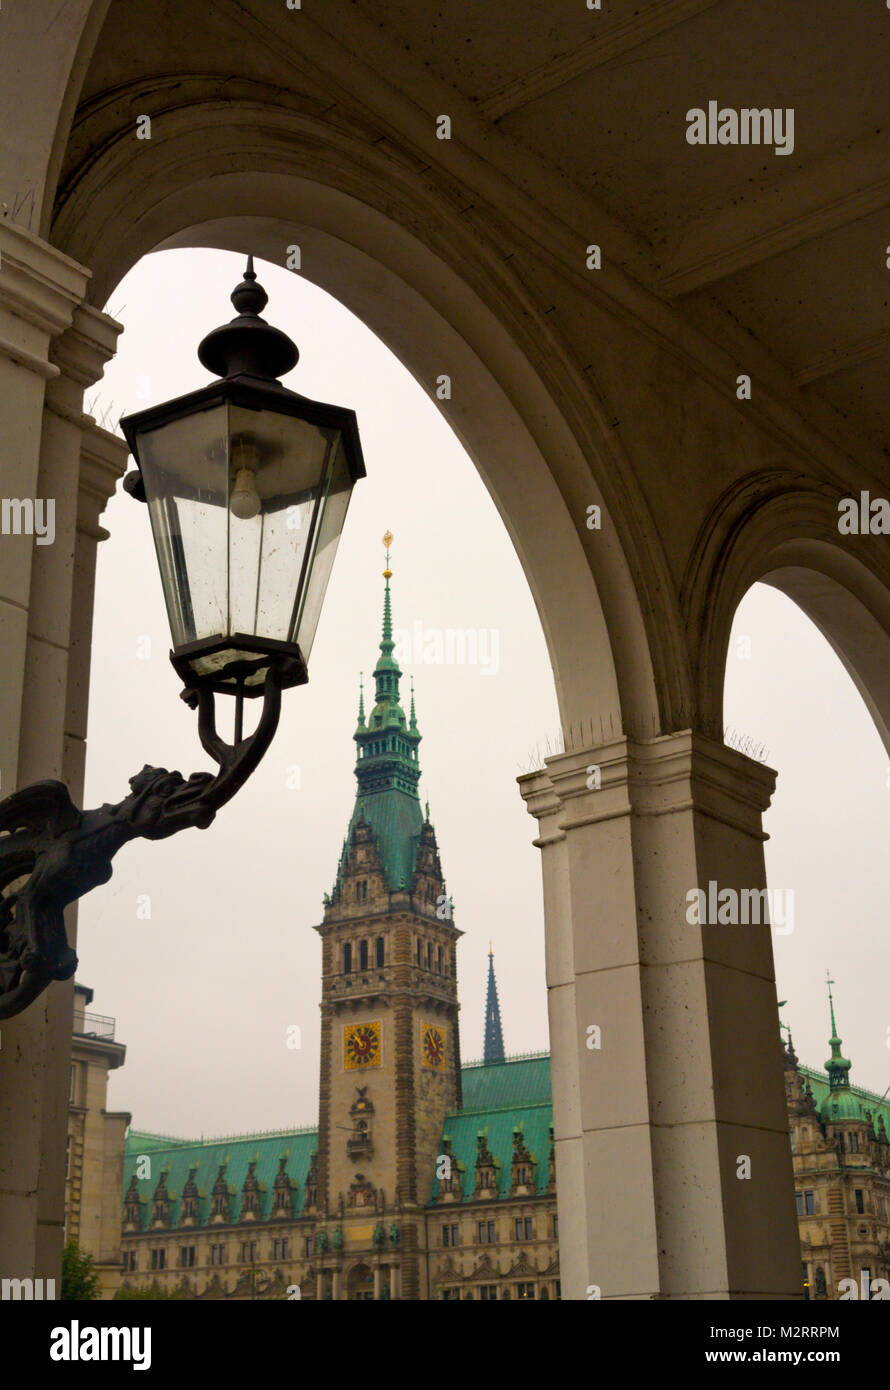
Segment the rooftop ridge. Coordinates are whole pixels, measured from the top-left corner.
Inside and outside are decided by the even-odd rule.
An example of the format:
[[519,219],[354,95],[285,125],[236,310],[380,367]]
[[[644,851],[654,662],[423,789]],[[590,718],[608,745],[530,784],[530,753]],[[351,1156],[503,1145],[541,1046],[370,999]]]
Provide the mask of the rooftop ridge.
[[128,1136],[128,1140],[140,1138],[166,1141],[170,1147],[186,1147],[209,1146],[225,1143],[242,1142],[301,1134],[318,1133],[318,1125],[313,1125],[273,1130],[192,1138],[165,1135],[147,1131],[131,1130]]
[[548,1049],[544,1051],[508,1054],[502,1059],[487,1062],[481,1059],[462,1062],[461,1071],[479,1067],[484,1067],[488,1069],[505,1065],[515,1062],[530,1060],[538,1060],[551,1057]]
[[443,1127],[449,1120],[467,1117],[489,1115],[504,1113],[515,1113],[519,1111],[538,1109],[553,1110],[553,1100],[533,1100],[531,1101],[523,1101],[513,1104],[496,1106],[488,1105],[467,1109],[447,1111],[443,1123]]

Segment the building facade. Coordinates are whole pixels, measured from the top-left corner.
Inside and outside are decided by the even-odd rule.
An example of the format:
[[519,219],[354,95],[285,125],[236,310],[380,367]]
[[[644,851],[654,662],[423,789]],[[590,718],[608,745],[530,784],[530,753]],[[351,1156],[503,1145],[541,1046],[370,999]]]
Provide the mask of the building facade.
[[132,1115],[126,1112],[111,1112],[106,1109],[108,1072],[123,1065],[127,1048],[115,1040],[115,1019],[87,1012],[94,991],[76,982],[68,1118],[65,1197],[65,1239],[76,1241],[82,1251],[92,1255],[102,1298],[112,1298],[121,1281],[121,1223],[120,1192],[123,1179],[125,1142]]
[[[123,1280],[183,1298],[546,1300],[562,1298],[550,1054],[505,1057],[493,956],[490,950],[482,1062],[461,1063],[456,926],[429,811],[418,802],[420,736],[412,690],[408,715],[401,706],[400,670],[394,657],[389,568],[386,562],[382,637],[370,714],[361,689],[356,730],[356,798],[332,888],[316,929],[322,938],[321,1063],[318,1127],[195,1142],[133,1131],[128,1138],[123,1213]],[[790,1037],[783,1053],[802,1262],[801,1285],[807,1298],[838,1298],[845,1279],[890,1277],[890,1104],[849,1083],[850,1064],[841,1054],[831,999],[831,1054],[825,1073],[799,1065]]]
[[372,709],[366,716],[363,689],[355,729],[357,795],[333,886],[317,929],[322,939],[321,1064],[318,1129],[191,1144],[135,1133],[129,1139],[123,1217],[124,1272],[128,1284],[151,1284],[197,1297],[285,1296],[330,1299],[560,1297],[549,1056],[504,1060],[492,958],[490,970],[485,1063],[463,1066],[460,1051],[456,928],[431,817],[418,798],[420,736],[412,690],[408,715],[402,707],[392,628],[390,572],[386,562],[383,624]]
[[843,1057],[830,997],[832,1035],[830,1041],[831,1054],[822,1072],[799,1065],[790,1035],[784,1050],[786,1092],[793,1161],[804,1289],[809,1299],[865,1298],[877,1279],[890,1280],[890,1106],[886,1098],[850,1084],[851,1061]]

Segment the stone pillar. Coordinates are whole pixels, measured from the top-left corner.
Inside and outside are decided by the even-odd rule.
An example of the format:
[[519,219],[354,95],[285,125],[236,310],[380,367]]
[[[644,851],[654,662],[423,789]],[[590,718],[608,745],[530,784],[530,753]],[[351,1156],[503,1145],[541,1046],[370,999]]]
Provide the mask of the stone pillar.
[[[124,441],[99,428],[82,409],[83,391],[98,379],[108,359],[113,355],[120,325],[87,305],[76,309],[73,324],[52,346],[51,357],[61,374],[47,385],[40,473],[65,501],[56,507],[56,542],[34,557],[29,657],[36,653],[35,670],[25,673],[30,705],[22,720],[21,784],[42,775],[39,751],[48,724],[53,730],[54,763],[78,806],[83,796],[96,552],[98,540],[108,537],[97,521],[125,468],[128,451]],[[64,1168],[74,980],[52,985],[46,997],[47,1038],[53,1065],[47,1071],[41,1143],[41,1169],[38,1199],[38,1268],[55,1266],[60,1257],[64,1222]],[[77,904],[66,911],[66,929],[70,943],[76,947]],[[48,663],[44,651],[51,650],[54,660]]]
[[322,1301],[324,1297],[324,1271],[320,1268],[318,1268],[316,1276],[316,1297],[318,1301]]
[[341,1273],[339,1265],[333,1267],[332,1276],[332,1297],[333,1301],[340,1301],[341,1293]]
[[373,1268],[373,1301],[380,1301],[381,1297],[381,1279],[382,1273],[379,1263]]
[[[0,221],[0,388],[6,401],[2,463],[3,497],[54,503],[52,543],[41,544],[31,535],[0,535],[0,651],[3,685],[0,703],[0,795],[39,777],[64,777],[70,631],[74,612],[80,458],[84,420],[80,403],[84,384],[96,380],[113,349],[118,325],[95,311],[80,307],[89,272],[24,230]],[[64,1161],[73,993],[71,982],[54,986],[21,1016],[4,1022],[0,1039],[0,1276],[58,1278],[64,1214]]]
[[563,1298],[791,1298],[800,1296],[799,1259],[770,930],[766,925],[691,925],[687,917],[690,889],[762,889],[765,885],[761,816],[774,789],[775,773],[720,744],[683,732],[639,744],[624,740],[547,759],[546,770],[519,779],[523,796],[539,824],[543,874]]
[[390,1300],[395,1302],[399,1297],[399,1272],[398,1265],[394,1263],[390,1265],[389,1279],[390,1277]]

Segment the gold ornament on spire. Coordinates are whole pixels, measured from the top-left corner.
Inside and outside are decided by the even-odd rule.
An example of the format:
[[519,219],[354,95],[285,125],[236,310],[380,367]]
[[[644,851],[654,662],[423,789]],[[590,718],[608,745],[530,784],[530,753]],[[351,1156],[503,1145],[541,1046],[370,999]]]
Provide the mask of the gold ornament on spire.
[[388,529],[383,538],[383,543],[386,548],[386,567],[383,573],[383,577],[388,580],[391,576],[391,571],[389,567],[389,550],[393,540],[393,534]]

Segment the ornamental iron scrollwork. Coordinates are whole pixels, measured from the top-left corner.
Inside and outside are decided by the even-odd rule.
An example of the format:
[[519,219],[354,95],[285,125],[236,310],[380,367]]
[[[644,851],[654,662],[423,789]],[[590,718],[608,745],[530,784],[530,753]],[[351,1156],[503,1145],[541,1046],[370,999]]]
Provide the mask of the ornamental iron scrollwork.
[[288,683],[290,660],[283,659],[269,665],[264,682],[262,711],[254,733],[242,738],[243,689],[237,691],[234,742],[229,745],[217,734],[213,691],[186,688],[180,696],[197,713],[200,743],[218,766],[218,773],[193,773],[187,780],[178,772],[147,765],[129,780],[130,794],[118,803],[79,811],[62,781],[42,780],[22,788],[0,802],[0,1020],[17,1015],[34,1002],[53,980],[68,980],[76,970],[78,958],[66,939],[64,908],[111,877],[113,857],[123,845],[136,838],[160,841],[188,827],[208,828],[220,808],[243,786],[269,747],[279,722],[282,687]]

